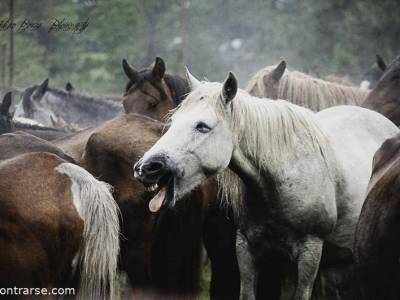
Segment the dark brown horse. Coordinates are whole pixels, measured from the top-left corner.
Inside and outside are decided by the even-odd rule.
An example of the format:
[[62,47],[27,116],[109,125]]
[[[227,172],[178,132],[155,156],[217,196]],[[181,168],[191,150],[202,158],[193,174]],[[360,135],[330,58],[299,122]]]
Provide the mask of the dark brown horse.
[[71,156],[83,167],[97,178],[113,186],[114,198],[120,208],[122,216],[120,247],[121,245],[120,268],[126,272],[135,295],[139,295],[139,290],[149,293],[159,293],[176,297],[184,295],[190,297],[198,292],[201,257],[201,226],[203,198],[201,191],[191,196],[174,211],[165,211],[159,214],[152,214],[149,209],[149,203],[154,194],[133,177],[133,164],[159,139],[163,127],[162,123],[147,117],[135,114],[128,114],[116,118],[96,128],[87,130],[53,142]]
[[[207,201],[208,205],[205,214],[203,233],[204,245],[211,261],[211,278],[210,295],[212,299],[237,299],[239,296],[239,288],[240,282],[235,250],[235,245],[236,229],[231,211],[227,208],[222,208],[219,199],[215,199],[217,190],[216,183],[210,182],[209,190],[214,191],[211,201]],[[122,63],[123,69],[129,80],[127,84],[123,101],[124,108],[127,113],[138,113],[158,120],[163,121],[170,111],[179,105],[189,91],[189,85],[187,80],[175,75],[166,74],[166,68],[165,63],[161,58],[157,57],[153,65],[148,68],[138,71],[128,64],[125,58]]]
[[400,299],[400,269],[399,265],[400,247],[400,134],[395,137],[387,140],[376,153],[374,157],[372,178],[369,183],[367,195],[359,219],[356,231],[355,238],[356,279],[357,289],[359,293],[359,299]]
[[377,111],[385,116],[398,126],[400,126],[400,55],[389,65],[379,81],[375,87],[370,93],[362,105],[364,107],[373,110]]
[[138,71],[131,66],[124,58],[122,62],[122,66],[125,73],[129,80],[126,86],[125,93],[123,99],[123,105],[126,113],[136,113],[145,115],[160,121],[168,114],[169,110],[177,106],[184,98],[189,91],[189,87],[187,81],[179,76],[165,73],[166,69],[165,63],[161,58],[157,57],[152,65],[148,68]]
[[[0,278],[1,288],[32,288],[30,296],[39,296],[38,292],[40,288],[47,288],[47,293],[53,293],[53,288],[74,287],[81,297],[89,299],[102,299],[111,296],[116,269],[118,250],[118,218],[117,209],[107,186],[97,180],[83,169],[49,152],[26,153],[21,155],[21,143],[25,134],[18,139],[19,146],[12,150],[12,141],[3,135],[0,144],[2,158],[17,156],[0,161]],[[51,147],[47,144],[45,149],[51,151]],[[36,140],[36,148],[41,143]]]
[[360,88],[368,90],[369,89],[374,89],[377,83],[387,68],[387,66],[383,59],[380,55],[376,55],[376,62],[366,71],[362,77],[362,79],[360,84]]

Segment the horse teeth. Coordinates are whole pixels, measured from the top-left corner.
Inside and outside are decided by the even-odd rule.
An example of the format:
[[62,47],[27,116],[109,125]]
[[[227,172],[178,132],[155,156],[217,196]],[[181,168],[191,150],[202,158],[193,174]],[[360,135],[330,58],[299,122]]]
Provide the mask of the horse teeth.
[[151,186],[147,188],[147,190],[153,192],[157,190],[158,186],[157,184],[155,184],[151,185]]

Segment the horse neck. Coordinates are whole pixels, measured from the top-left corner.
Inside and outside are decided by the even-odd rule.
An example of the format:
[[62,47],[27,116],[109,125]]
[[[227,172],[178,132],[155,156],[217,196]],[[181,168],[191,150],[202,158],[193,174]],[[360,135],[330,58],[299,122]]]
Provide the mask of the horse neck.
[[249,159],[256,162],[260,162],[260,166],[268,164],[274,164],[274,162],[287,161],[298,155],[300,146],[306,156],[311,152],[321,153],[319,152],[329,145],[328,139],[316,118],[314,113],[309,110],[302,107],[283,100],[260,99],[243,93],[234,104],[232,111],[230,125],[235,141]]
[[[294,110],[299,109],[308,114],[312,113],[285,101],[278,101],[254,98],[244,99],[248,108],[236,107],[243,105],[240,96],[233,101],[239,100],[232,109],[232,115],[227,117],[231,119],[231,127],[235,146],[229,167],[237,176],[228,171],[224,173],[219,177],[221,192],[225,200],[232,203],[236,215],[239,216],[243,202],[243,191],[252,191],[252,196],[246,200],[246,207],[252,199],[255,199],[276,199],[276,182],[291,170],[290,163],[302,160],[314,154],[323,163],[324,158],[320,157],[322,151],[325,155],[325,148],[321,149],[319,144],[315,145],[316,142],[324,142],[323,137],[310,135],[314,129],[317,133],[319,128],[313,129],[313,116],[304,116],[305,120],[299,119],[298,123],[291,124],[293,120],[286,122],[300,132],[293,131],[287,134],[304,134],[303,138],[292,136],[293,140],[288,145],[291,149],[284,149],[289,136],[272,134],[274,132],[285,132],[287,128],[278,128],[276,121],[271,128],[267,128],[269,120],[279,119],[290,116],[279,115],[279,113],[287,114],[284,110],[270,111],[272,116],[268,116],[268,110],[260,106],[269,105],[277,106],[285,105]],[[291,113],[294,117],[301,118],[301,112]],[[272,145],[274,151],[268,151],[267,147]],[[258,140],[265,135],[265,141]],[[243,113],[235,115],[235,110]],[[259,121],[251,121],[252,117]],[[281,126],[288,125],[284,121]],[[242,188],[243,182],[247,189]],[[310,130],[306,126],[310,124]],[[238,124],[234,125],[235,119]],[[259,106],[250,108],[254,105]],[[254,101],[258,101],[258,105]],[[253,149],[249,144],[253,145]]]
[[89,127],[91,128],[84,129],[78,132],[74,133],[62,138],[57,139],[52,142],[53,144],[61,149],[70,156],[74,158],[79,164],[84,164],[84,152],[87,142],[91,136],[97,129],[99,127]]
[[286,99],[295,104],[310,108],[315,111],[319,111],[332,106],[341,105],[360,105],[363,100],[367,97],[368,92],[352,86],[346,86],[336,83],[329,82],[321,79],[315,78],[309,75],[299,72],[294,71],[284,75],[279,83],[278,94],[278,99]]
[[[97,123],[103,121],[110,119],[120,113],[122,113],[122,104],[118,103],[98,97],[77,93],[64,94],[63,92],[55,91],[50,91],[53,95],[50,101],[49,97],[46,102],[50,110],[57,113],[60,116],[68,123],[75,123],[82,126],[82,124],[86,127]],[[89,121],[93,119],[93,123]],[[82,122],[84,120],[88,123]]]

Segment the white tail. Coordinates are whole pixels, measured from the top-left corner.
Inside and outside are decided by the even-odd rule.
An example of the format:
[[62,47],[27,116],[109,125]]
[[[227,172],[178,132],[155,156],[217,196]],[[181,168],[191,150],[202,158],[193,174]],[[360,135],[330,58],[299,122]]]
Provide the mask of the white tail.
[[114,282],[116,276],[117,262],[119,251],[119,221],[118,217],[119,211],[118,207],[110,192],[110,186],[103,182],[97,180],[89,173],[80,167],[70,163],[64,163],[59,165],[56,169],[59,173],[66,174],[72,180],[72,186],[73,200],[80,216],[84,221],[83,244],[80,250],[79,256],[80,268],[80,287],[78,293],[78,299],[103,299],[112,298]]

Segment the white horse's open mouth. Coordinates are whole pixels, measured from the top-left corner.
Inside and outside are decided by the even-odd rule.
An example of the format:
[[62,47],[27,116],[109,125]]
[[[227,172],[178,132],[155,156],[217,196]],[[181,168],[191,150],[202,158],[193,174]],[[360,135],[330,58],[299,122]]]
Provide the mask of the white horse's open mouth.
[[156,192],[156,195],[150,200],[149,204],[149,208],[151,212],[158,212],[162,208],[166,208],[171,207],[175,204],[174,197],[174,192],[175,180],[174,176],[171,171],[167,173],[160,177],[160,179],[155,183],[146,187],[148,191]]

